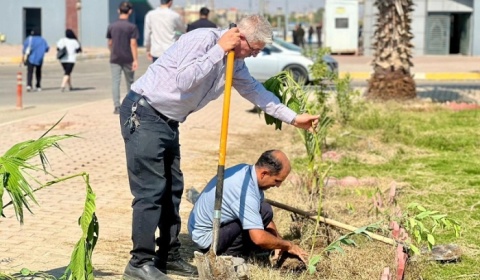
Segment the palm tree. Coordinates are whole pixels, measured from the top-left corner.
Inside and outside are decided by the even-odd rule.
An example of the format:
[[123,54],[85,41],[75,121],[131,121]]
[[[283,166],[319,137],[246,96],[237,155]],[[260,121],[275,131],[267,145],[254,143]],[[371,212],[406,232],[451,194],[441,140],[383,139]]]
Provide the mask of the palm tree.
[[371,99],[379,99],[383,100],[396,99],[401,100],[416,98],[416,91],[415,82],[409,68],[413,66],[412,59],[412,47],[411,40],[414,36],[411,32],[411,13],[413,10],[413,0],[377,0],[373,3],[378,9],[376,28],[373,38],[374,58],[371,65],[374,67],[374,72],[368,82],[368,87],[366,96]]

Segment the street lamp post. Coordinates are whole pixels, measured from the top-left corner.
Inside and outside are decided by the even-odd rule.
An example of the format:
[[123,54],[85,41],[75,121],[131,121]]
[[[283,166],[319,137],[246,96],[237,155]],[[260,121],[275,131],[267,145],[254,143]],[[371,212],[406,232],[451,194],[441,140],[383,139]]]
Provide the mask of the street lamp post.
[[81,17],[81,10],[82,6],[81,4],[81,0],[77,0],[76,4],[77,18],[77,35],[78,39],[81,43],[82,40],[81,39],[82,36],[81,31],[81,26],[82,22]]
[[[283,28],[282,29],[281,21],[282,9],[283,8],[279,7],[277,9],[277,26],[278,32],[281,32]],[[279,36],[281,36],[280,33]]]
[[288,25],[289,20],[288,19],[288,0],[285,0],[285,25],[284,40],[287,41]]

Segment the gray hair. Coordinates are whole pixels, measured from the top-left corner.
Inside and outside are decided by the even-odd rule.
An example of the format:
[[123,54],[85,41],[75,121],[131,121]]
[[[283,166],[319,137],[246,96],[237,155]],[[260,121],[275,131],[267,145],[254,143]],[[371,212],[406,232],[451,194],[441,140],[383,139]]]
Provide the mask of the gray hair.
[[242,34],[246,37],[248,41],[255,42],[262,42],[266,44],[272,44],[272,28],[269,22],[265,18],[260,15],[250,15],[244,17],[240,19],[237,26]]

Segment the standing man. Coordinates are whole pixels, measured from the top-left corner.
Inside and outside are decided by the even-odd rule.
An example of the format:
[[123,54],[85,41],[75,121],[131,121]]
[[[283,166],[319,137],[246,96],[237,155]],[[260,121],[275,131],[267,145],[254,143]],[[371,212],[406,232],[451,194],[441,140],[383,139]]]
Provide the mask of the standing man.
[[312,38],[313,36],[314,30],[312,25],[311,24],[308,30],[308,43],[311,47],[312,42]]
[[126,1],[121,3],[118,9],[119,19],[113,23],[109,25],[107,32],[108,46],[110,50],[110,61],[112,77],[112,94],[114,106],[114,114],[120,114],[120,92],[121,72],[123,71],[128,92],[134,80],[134,72],[138,67],[138,53],[137,48],[138,30],[135,24],[129,22],[128,19],[132,11],[132,4]]
[[322,23],[318,24],[316,28],[317,38],[318,47],[320,48],[322,45],[321,35],[322,31],[322,24],[320,24]]
[[304,41],[305,32],[302,26],[302,24],[299,24],[298,27],[296,34],[297,38],[298,45],[303,48],[304,48],[304,44],[305,40]]
[[198,28],[215,28],[217,27],[216,24],[209,20],[208,21],[208,16],[210,11],[208,8],[204,7],[203,6],[200,10],[199,15],[200,13],[200,19],[188,25],[187,30],[187,32],[191,31]]
[[[179,124],[185,121],[190,114],[203,108],[211,101],[215,100],[224,92],[225,80],[226,53],[231,50],[235,51],[233,86],[243,97],[272,116],[297,127],[313,131],[318,123],[318,116],[307,114],[297,114],[281,103],[279,99],[251,76],[244,62],[244,58],[257,55],[272,39],[272,29],[267,20],[258,15],[251,15],[240,20],[237,27],[226,30],[205,28],[184,34],[154,63],[149,66],[145,74],[132,85],[131,90],[122,103],[120,117],[121,132],[124,139],[130,188],[134,197],[133,204],[132,235],[133,247],[130,260],[124,272],[125,279],[169,279],[163,274],[198,275],[196,268],[183,260],[179,254],[180,243],[178,238],[181,224],[179,209],[184,187],[183,174],[180,168]],[[155,241],[157,227],[160,231],[160,237]]]
[[[298,246],[289,241],[282,239],[273,220],[273,211],[271,205],[264,201],[264,191],[274,187],[279,187],[287,177],[291,169],[290,163],[286,155],[278,150],[269,150],[262,154],[255,165],[241,164],[225,169],[224,189],[221,210],[221,221],[218,245],[216,249],[217,256],[222,254],[247,258],[251,253],[260,249],[275,250],[277,255],[286,252],[298,256],[304,263],[308,254]],[[213,238],[213,229],[215,197],[216,193],[217,177],[215,176],[206,186],[196,202],[190,214],[188,225],[189,234],[202,252],[207,252],[210,248]]]
[[154,62],[174,43],[178,35],[177,33],[185,33],[185,26],[179,14],[170,9],[173,3],[173,0],[161,0],[161,6],[148,12],[145,17],[144,34],[145,45],[147,53],[147,57]]

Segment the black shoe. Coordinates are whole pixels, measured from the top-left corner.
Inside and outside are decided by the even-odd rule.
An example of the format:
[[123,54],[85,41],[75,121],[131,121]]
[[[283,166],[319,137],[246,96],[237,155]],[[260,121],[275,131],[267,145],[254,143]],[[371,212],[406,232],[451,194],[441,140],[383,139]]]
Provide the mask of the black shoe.
[[160,270],[166,274],[171,274],[183,276],[198,277],[198,271],[196,267],[190,264],[181,258],[174,261],[167,261],[166,266],[164,267],[160,266],[157,266]]
[[125,269],[123,276],[123,280],[172,280],[171,278],[167,276],[163,273],[157,268],[155,267],[153,263],[147,263],[142,266],[138,268],[133,266],[129,262]]
[[113,114],[119,114],[120,112],[120,107],[115,107]]

